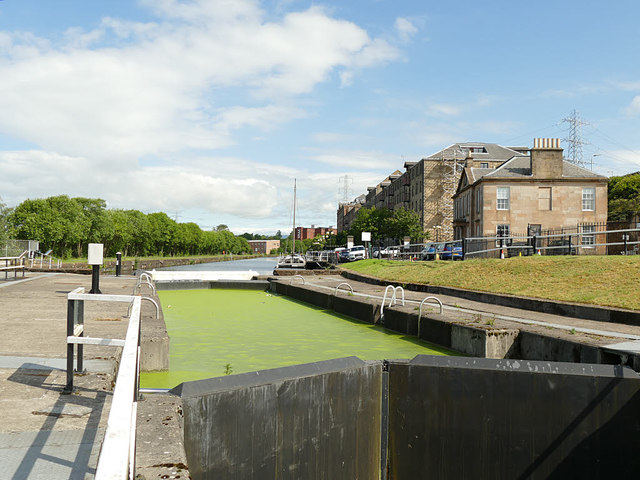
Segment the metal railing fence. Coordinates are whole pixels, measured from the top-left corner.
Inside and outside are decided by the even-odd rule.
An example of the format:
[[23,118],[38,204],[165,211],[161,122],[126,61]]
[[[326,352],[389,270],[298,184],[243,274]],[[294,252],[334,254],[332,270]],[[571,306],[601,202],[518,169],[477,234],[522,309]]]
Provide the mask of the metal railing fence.
[[[83,372],[83,345],[97,345],[118,346],[123,348],[114,389],[106,430],[99,457],[95,476],[96,480],[113,479],[132,479],[135,474],[135,447],[137,404],[139,391],[140,341],[140,330],[141,296],[85,294],[83,287],[68,293],[67,332],[67,384],[64,391],[70,394],[73,390],[73,373],[74,345],[77,345],[77,371]],[[129,323],[125,339],[92,338],[84,336],[84,301],[99,301],[131,303]]]
[[[633,255],[640,254],[640,228],[633,228],[607,229],[607,224],[585,224],[570,228],[548,230],[539,235],[532,235],[513,233],[507,236],[473,237],[452,241],[462,246],[462,258],[506,258],[516,256],[545,255]],[[391,246],[379,252],[375,258],[394,260],[414,261],[423,259],[423,249],[432,244],[453,242],[429,242],[416,244]]]

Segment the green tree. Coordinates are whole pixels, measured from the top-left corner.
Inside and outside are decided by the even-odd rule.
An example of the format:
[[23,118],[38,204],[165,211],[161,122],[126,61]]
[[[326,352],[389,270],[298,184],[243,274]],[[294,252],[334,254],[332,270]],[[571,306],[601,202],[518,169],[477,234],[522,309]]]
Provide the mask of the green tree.
[[406,236],[410,237],[412,242],[422,242],[425,236],[421,223],[420,217],[417,212],[406,209],[400,209],[394,211],[390,221],[388,233],[390,237],[401,240]]
[[385,208],[377,209],[375,206],[370,208],[361,208],[358,212],[354,221],[348,233],[354,236],[355,242],[360,242],[362,232],[370,232],[372,240],[382,240],[391,237],[390,232],[390,223],[392,216],[392,212]]
[[613,177],[609,178],[608,193],[608,220],[613,221],[631,221],[636,217],[640,215],[640,171],[629,175]]
[[105,253],[109,256],[115,256],[116,252],[121,252],[124,257],[128,256],[132,251],[131,247],[133,243],[134,232],[129,223],[129,217],[125,211],[120,209],[115,209],[113,210],[108,210],[107,213],[109,221],[113,228],[112,230],[112,234],[105,246]]
[[175,241],[176,237],[177,223],[165,213],[161,212],[156,212],[147,215],[149,223],[150,239],[150,254],[163,256],[166,255],[175,255]]
[[6,241],[11,237],[9,217],[11,213],[11,209],[8,208],[5,203],[4,204],[0,198],[0,246],[6,244]]

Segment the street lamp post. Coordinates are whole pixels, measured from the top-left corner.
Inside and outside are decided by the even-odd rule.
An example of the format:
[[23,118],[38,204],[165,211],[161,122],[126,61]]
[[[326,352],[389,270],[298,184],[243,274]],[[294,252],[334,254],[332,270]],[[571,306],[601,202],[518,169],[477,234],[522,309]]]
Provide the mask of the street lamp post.
[[592,154],[591,161],[591,171],[593,171],[593,161],[594,157],[601,156],[601,154]]

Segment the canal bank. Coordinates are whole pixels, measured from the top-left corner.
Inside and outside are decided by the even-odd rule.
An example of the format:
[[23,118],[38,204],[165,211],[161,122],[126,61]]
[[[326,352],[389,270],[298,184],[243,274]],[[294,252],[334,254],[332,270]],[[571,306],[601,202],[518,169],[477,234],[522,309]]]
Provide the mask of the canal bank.
[[[242,458],[248,452],[240,442],[247,439],[246,431],[259,432],[249,437],[263,439],[253,445],[280,466],[300,470],[303,464],[323,468],[322,458],[327,459],[340,449],[347,458],[373,458],[378,466],[389,465],[408,475],[406,468],[413,468],[415,476],[439,465],[427,453],[442,446],[418,440],[410,444],[424,454],[388,448],[391,443],[406,442],[399,434],[411,428],[420,439],[439,437],[438,427],[424,412],[441,412],[442,418],[463,412],[434,409],[448,404],[470,407],[462,418],[473,427],[471,436],[463,424],[451,423],[451,432],[480,446],[488,437],[500,439],[498,451],[486,450],[492,455],[506,455],[519,445],[538,445],[532,455],[519,457],[510,473],[534,471],[541,477],[578,461],[583,473],[596,472],[592,458],[607,466],[611,474],[627,474],[638,466],[632,461],[614,463],[609,458],[625,459],[637,445],[629,430],[638,429],[636,418],[627,414],[637,407],[636,376],[629,370],[617,365],[569,365],[536,361],[462,359],[460,363],[430,364],[421,358],[383,362],[323,362],[266,373],[232,375],[198,383],[189,381],[171,395],[145,394],[138,411],[138,471],[147,477],[186,475],[185,466],[201,468],[199,458],[221,458],[222,450],[193,450],[189,461],[181,446],[203,433],[194,427],[205,415],[212,430],[230,435],[217,448],[240,455],[229,462],[236,469],[248,464]],[[0,304],[4,331],[15,343],[2,344],[4,357],[31,357],[3,369],[3,399],[12,399],[4,445],[15,451],[16,471],[33,471],[46,460],[42,453],[47,441],[56,442],[73,426],[79,447],[58,456],[60,466],[91,472],[110,399],[113,366],[102,372],[87,362],[88,373],[75,379],[80,394],[66,397],[81,402],[77,406],[58,394],[64,383],[64,367],[49,364],[52,358],[64,362],[66,293],[79,286],[90,287],[87,276],[28,274],[27,282],[5,282],[0,287]],[[441,327],[421,322],[420,337],[438,331],[443,338],[461,344],[448,329],[492,331],[517,330],[516,338],[537,332],[549,340],[544,355],[575,355],[576,342],[599,349],[614,342],[622,343],[638,333],[633,326],[601,323],[531,312],[529,320],[547,323],[527,326],[502,318],[518,316],[516,309],[474,303],[469,300],[442,296],[444,311],[442,316],[431,303],[425,317],[442,322]],[[362,310],[372,312],[371,321],[380,323],[383,286],[349,280],[353,293],[345,286],[337,287],[348,279],[333,275],[316,275],[271,279],[272,288],[330,303],[357,318]],[[384,323],[400,331],[417,329],[416,309],[424,294],[406,291],[407,305],[384,306]],[[116,311],[110,306],[86,314],[93,334],[113,338],[124,336],[126,312]],[[380,448],[378,456],[352,455],[351,447],[332,435],[341,429],[368,443],[365,452]],[[131,293],[136,282],[133,277],[103,277],[104,293]],[[156,314],[152,305],[143,301],[143,343],[151,338],[162,338],[162,321],[150,336],[148,328]],[[320,419],[340,403],[344,408],[339,415],[317,424],[318,437],[309,437],[304,422],[312,418]],[[102,346],[84,350],[86,360],[105,360],[115,366],[114,350]],[[473,473],[490,459],[477,451],[459,464]],[[271,434],[261,428],[269,424],[272,432],[291,432],[285,443],[269,445]],[[361,398],[375,399],[367,409],[381,414],[362,416],[360,422],[352,422],[362,405]],[[453,446],[448,462],[437,467],[456,473]],[[223,418],[209,410],[211,405],[228,406]],[[262,392],[264,403],[251,404],[244,401]],[[512,375],[498,391],[494,387],[501,375]],[[612,336],[581,333],[581,329],[603,332],[606,327]],[[528,423],[517,415],[525,410],[537,421]],[[383,428],[382,419],[388,418],[388,434],[371,434]],[[483,342],[481,332],[469,337],[472,345]],[[301,452],[295,459],[284,456],[282,449]],[[344,472],[365,471],[352,462]],[[361,386],[348,392],[340,387],[346,383]],[[51,468],[43,478],[69,478],[53,475]],[[566,349],[558,349],[558,340],[567,340]],[[568,388],[544,390],[552,385],[564,385]],[[402,417],[412,419],[408,425],[398,423]],[[501,424],[499,429],[485,429],[488,424]],[[455,385],[476,385],[461,390]],[[387,392],[390,400],[386,404],[382,392]],[[149,351],[143,345],[143,362]]]

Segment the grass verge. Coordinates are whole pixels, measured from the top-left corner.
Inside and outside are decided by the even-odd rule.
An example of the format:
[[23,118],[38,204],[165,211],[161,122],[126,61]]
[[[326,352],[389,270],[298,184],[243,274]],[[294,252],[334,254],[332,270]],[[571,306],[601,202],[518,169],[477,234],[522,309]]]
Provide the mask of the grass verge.
[[640,256],[533,256],[504,259],[476,259],[459,262],[445,261],[413,262],[382,260],[366,260],[342,265],[344,269],[399,283],[417,283],[456,287],[465,289],[605,306],[636,310],[640,310]]

